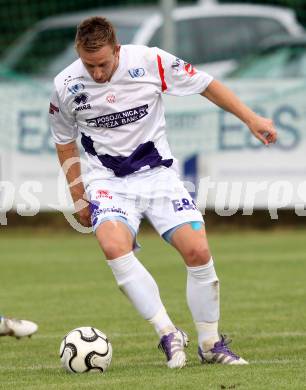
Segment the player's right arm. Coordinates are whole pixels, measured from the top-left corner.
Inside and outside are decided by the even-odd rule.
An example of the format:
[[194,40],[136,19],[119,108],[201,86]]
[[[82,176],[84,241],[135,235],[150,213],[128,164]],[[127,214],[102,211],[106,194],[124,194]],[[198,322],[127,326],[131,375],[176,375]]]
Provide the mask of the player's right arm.
[[66,144],[55,144],[56,146],[57,154],[61,165],[64,171],[69,187],[71,196],[81,224],[87,227],[91,226],[91,218],[90,214],[89,203],[86,196],[84,185],[82,179],[81,173],[80,154],[77,144],[74,140],[73,142]]
[[76,140],[78,136],[78,130],[75,118],[69,107],[69,105],[62,89],[58,91],[55,84],[55,88],[51,100],[49,114],[52,135],[55,142],[57,152],[60,163],[64,171],[69,187],[72,199],[81,224],[85,226],[91,226],[89,204],[86,198],[84,186],[82,179],[81,172],[80,155]]

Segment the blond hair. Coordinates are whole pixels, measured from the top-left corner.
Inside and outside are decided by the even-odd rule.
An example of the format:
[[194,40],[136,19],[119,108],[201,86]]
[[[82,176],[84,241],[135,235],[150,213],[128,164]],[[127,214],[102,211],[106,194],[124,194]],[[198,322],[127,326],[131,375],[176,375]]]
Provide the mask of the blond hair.
[[75,44],[77,51],[81,46],[85,51],[92,52],[97,51],[103,47],[109,45],[114,48],[117,44],[117,40],[114,25],[113,27],[112,23],[105,18],[96,16],[97,17],[91,17],[84,20],[78,25],[75,40]]

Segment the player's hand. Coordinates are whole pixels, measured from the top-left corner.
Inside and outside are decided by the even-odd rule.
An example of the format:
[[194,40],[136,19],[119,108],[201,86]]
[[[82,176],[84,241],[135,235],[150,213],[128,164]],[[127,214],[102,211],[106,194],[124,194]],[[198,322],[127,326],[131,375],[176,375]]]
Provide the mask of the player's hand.
[[91,219],[91,215],[90,211],[89,204],[87,206],[78,211],[78,217],[80,224],[86,227],[90,227],[92,226]]
[[272,144],[270,143],[275,143],[277,139],[277,132],[273,124],[273,121],[270,119],[256,115],[256,116],[249,124],[248,122],[248,126],[253,135],[258,139],[265,145]]

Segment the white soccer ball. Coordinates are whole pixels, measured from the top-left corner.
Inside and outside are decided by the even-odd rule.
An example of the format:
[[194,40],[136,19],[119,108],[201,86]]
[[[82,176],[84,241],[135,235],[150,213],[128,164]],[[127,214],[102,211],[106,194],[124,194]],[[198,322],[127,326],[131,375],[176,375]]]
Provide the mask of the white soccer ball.
[[112,347],[106,335],[97,329],[90,327],[79,327],[69,332],[62,340],[60,348],[60,357],[63,368],[70,372],[79,373],[96,371],[101,373],[105,372],[111,363],[112,355]]

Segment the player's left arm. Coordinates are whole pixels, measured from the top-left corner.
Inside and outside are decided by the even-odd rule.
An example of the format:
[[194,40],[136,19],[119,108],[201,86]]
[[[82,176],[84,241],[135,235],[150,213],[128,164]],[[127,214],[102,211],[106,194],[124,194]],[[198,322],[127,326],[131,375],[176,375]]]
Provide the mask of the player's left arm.
[[247,106],[228,88],[218,80],[213,80],[201,94],[202,95],[221,108],[233,114],[246,124],[254,136],[260,140],[263,144],[267,145],[271,143],[275,143],[277,139],[277,133],[272,120],[258,115]]

